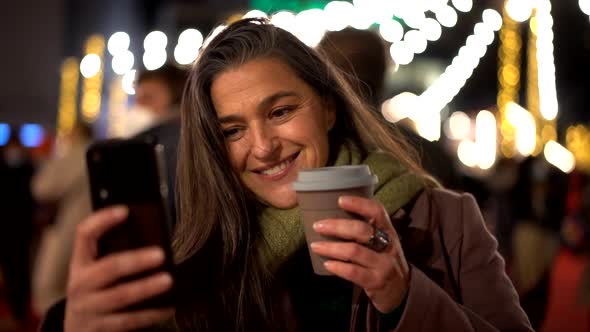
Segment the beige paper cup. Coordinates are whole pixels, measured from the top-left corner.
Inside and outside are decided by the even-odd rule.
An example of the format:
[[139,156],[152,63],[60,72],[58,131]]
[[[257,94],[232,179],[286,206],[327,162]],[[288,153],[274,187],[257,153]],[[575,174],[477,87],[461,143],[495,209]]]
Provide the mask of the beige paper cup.
[[345,241],[337,238],[321,236],[313,228],[313,224],[317,221],[329,218],[358,219],[359,217],[342,210],[337,203],[340,196],[356,196],[372,198],[374,187],[377,182],[377,177],[372,174],[368,166],[364,165],[348,166],[326,167],[299,171],[298,180],[294,182],[293,187],[297,194],[297,199],[302,215],[306,239],[314,272],[319,275],[332,275],[325,269],[323,264],[327,259],[314,253],[309,246],[316,241]]

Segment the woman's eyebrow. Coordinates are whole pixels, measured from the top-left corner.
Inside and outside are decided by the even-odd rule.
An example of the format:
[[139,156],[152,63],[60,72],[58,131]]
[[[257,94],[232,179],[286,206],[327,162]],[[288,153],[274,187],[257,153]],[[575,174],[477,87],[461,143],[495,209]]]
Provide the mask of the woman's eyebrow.
[[[261,111],[265,110],[278,100],[285,97],[300,97],[300,94],[294,91],[279,91],[265,98],[261,101],[257,107],[258,110]],[[243,116],[236,114],[230,114],[228,115],[222,116],[218,118],[220,123],[239,122],[244,120]]]
[[294,91],[280,91],[278,92],[273,94],[265,98],[260,102],[258,106],[258,110],[262,110],[267,109],[267,108],[278,100],[285,97],[301,97],[299,96],[301,95]]

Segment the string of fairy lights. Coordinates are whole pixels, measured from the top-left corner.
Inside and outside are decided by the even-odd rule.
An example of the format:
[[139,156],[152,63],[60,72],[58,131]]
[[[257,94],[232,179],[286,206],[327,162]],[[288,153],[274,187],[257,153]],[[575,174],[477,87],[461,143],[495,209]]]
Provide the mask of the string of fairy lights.
[[[590,131],[582,125],[568,127],[564,140],[565,146],[559,144],[555,125],[559,112],[556,90],[551,5],[550,0],[506,0],[501,13],[493,9],[483,10],[480,20],[443,73],[420,94],[402,93],[384,102],[381,113],[392,123],[408,117],[415,125],[417,132],[430,141],[441,139],[441,127],[450,140],[455,142],[458,159],[468,168],[486,171],[494,166],[498,154],[509,159],[544,153],[545,159],[566,173],[578,167],[590,171]],[[291,32],[310,47],[315,47],[327,31],[338,31],[350,26],[359,29],[375,29],[390,46],[390,56],[397,67],[409,65],[448,29],[456,25],[461,14],[473,11],[473,0],[394,1],[385,0],[330,1],[322,8],[307,9],[299,12],[279,11],[271,14],[256,10],[230,17],[228,22],[244,17],[266,17],[275,25]],[[126,110],[127,97],[135,93],[133,86],[138,64],[136,57],[129,49],[131,38],[127,33],[120,31],[111,35],[106,43],[103,36],[93,35],[86,42],[84,56],[79,63],[76,58],[68,58],[63,62],[58,131],[61,135],[70,130],[76,119],[76,100],[79,72],[82,76],[80,113],[83,120],[92,123],[100,117],[103,80],[107,56],[111,59],[111,68],[115,76],[108,86],[108,111],[109,135],[118,135],[122,130],[121,119]],[[494,109],[481,111],[472,119],[463,112],[455,111],[445,120],[442,115],[469,80],[490,46],[496,39],[496,31],[499,39],[497,113]],[[184,66],[192,64],[198,56],[200,50],[211,38],[224,29],[226,25],[218,25],[206,36],[201,31],[191,28],[181,32],[174,43],[163,31],[151,31],[143,40],[142,65],[148,70],[155,70],[169,61],[168,47],[175,62]],[[522,50],[526,44],[528,55],[526,60],[527,82],[521,84]],[[530,30],[527,43],[522,41],[521,25],[528,20]],[[580,9],[587,15],[590,11],[590,0],[579,0]],[[521,86],[526,88],[526,107],[518,98]]]

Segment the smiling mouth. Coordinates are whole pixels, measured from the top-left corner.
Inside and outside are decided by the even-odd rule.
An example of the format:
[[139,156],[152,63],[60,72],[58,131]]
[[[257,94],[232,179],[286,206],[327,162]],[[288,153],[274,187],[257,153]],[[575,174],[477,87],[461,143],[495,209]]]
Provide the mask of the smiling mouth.
[[273,176],[278,174],[290,167],[293,162],[298,156],[300,152],[297,152],[291,156],[269,167],[264,167],[253,170],[256,173],[261,174],[265,176]]

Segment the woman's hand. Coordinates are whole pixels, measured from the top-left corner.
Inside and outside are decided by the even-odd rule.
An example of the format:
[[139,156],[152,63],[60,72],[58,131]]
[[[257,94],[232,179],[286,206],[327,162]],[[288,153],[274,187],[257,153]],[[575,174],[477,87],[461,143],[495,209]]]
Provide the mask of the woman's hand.
[[[311,244],[312,251],[322,256],[335,259],[326,261],[325,265],[326,269],[338,276],[350,281],[363,288],[377,310],[383,313],[388,313],[400,306],[409,288],[410,276],[409,267],[404,256],[398,236],[383,206],[377,201],[360,197],[342,196],[339,200],[340,207],[349,212],[365,217],[369,222],[359,220],[343,219],[328,219],[319,221],[314,224],[315,231],[325,236],[329,236],[353,241],[349,242],[336,242],[318,241]],[[376,228],[386,233],[390,243],[381,253],[371,249],[366,245],[375,233]]]
[[165,259],[163,250],[159,248],[147,248],[113,254],[97,259],[97,241],[105,232],[124,221],[128,213],[126,207],[116,207],[101,210],[93,214],[78,225],[70,269],[67,293],[64,327],[65,332],[91,331],[128,331],[152,325],[166,319],[172,315],[173,309],[152,309],[130,312],[120,312],[121,309],[169,290],[172,285],[172,277],[167,273],[160,273],[130,282],[111,285],[120,278],[155,268],[163,264]]

